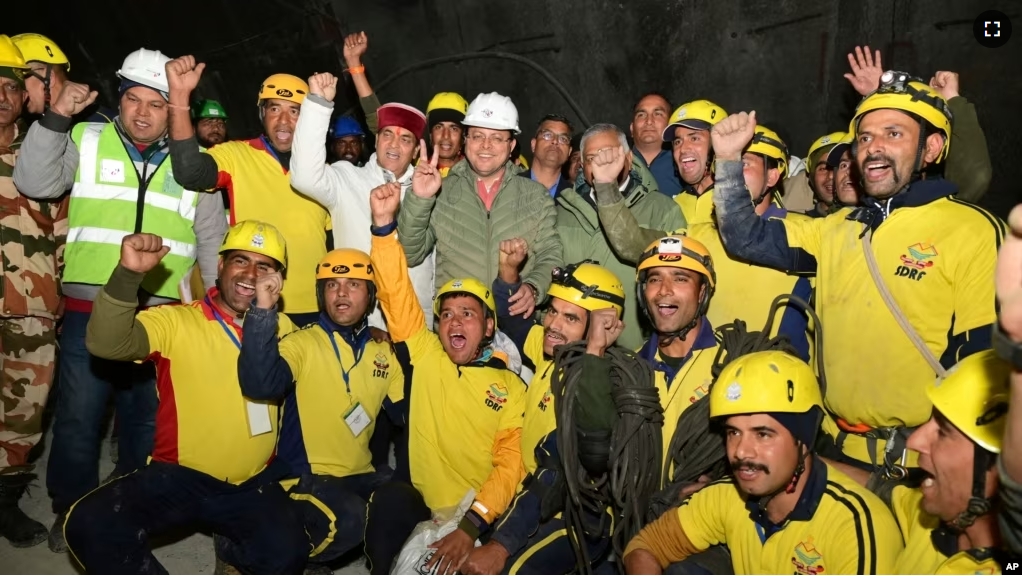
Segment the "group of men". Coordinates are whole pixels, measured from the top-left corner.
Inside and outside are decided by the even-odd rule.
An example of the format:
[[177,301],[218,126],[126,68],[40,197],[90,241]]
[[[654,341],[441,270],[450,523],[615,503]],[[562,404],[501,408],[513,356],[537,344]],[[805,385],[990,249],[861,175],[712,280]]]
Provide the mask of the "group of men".
[[[755,111],[730,114],[711,100],[695,99],[675,108],[659,93],[639,98],[628,131],[604,122],[578,131],[564,115],[544,115],[533,132],[529,169],[515,151],[521,129],[517,107],[507,95],[440,92],[425,107],[379,101],[366,77],[366,33],[345,37],[343,59],[366,120],[334,115],[338,76],[271,74],[258,89],[256,105],[264,132],[251,140],[227,140],[226,111],[217,103],[192,98],[206,66],[190,55],[172,59],[153,49],[132,51],[119,69],[118,111],[92,114],[98,93],[69,79],[70,63],[56,43],[40,34],[0,36],[0,187],[3,270],[3,418],[0,422],[0,534],[20,548],[48,542],[94,573],[162,573],[150,541],[174,529],[212,530],[219,569],[272,573],[319,572],[362,543],[373,573],[389,573],[415,526],[472,498],[456,529],[432,544],[420,567],[438,573],[561,573],[623,569],[631,573],[922,573],[999,571],[1009,550],[1022,554],[1022,423],[1017,391],[1022,387],[1022,212],[1013,215],[1010,234],[1001,220],[973,204],[989,185],[990,161],[974,107],[959,95],[957,74],[939,71],[928,83],[883,67],[868,47],[849,55],[851,85],[863,96],[847,128],[814,141],[802,166],[775,130],[759,124]],[[623,494],[581,510],[568,491],[580,469],[599,490],[618,490],[632,437],[620,433],[637,412],[624,406],[643,394],[655,452],[641,462],[671,506],[663,513],[637,509],[651,494]],[[50,530],[21,512],[17,503],[34,477],[28,455],[42,435],[42,412],[56,368],[59,382],[46,482],[58,519]],[[118,421],[118,470],[101,484],[98,472],[100,431],[112,392]],[[675,447],[693,438],[712,448],[712,463],[697,470]],[[575,396],[560,395],[573,376],[584,383]],[[997,290],[991,280],[1003,245]]]

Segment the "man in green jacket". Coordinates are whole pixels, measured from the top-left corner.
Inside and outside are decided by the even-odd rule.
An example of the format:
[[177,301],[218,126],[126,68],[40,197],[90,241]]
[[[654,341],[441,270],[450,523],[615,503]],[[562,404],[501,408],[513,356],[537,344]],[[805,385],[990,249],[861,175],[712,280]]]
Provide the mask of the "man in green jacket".
[[[622,164],[615,165],[597,165],[591,159],[602,150],[623,146],[628,151],[626,134],[614,124],[595,124],[584,133],[581,142],[583,169],[578,175],[574,189],[563,190],[557,198],[557,231],[563,241],[565,261],[574,262],[590,259],[598,262],[620,278],[632,278],[635,274],[634,259],[623,258],[612,249],[601,226],[596,206],[596,192],[602,189],[618,190],[624,200],[624,204],[641,227],[671,232],[686,227],[686,222],[678,204],[669,197],[658,193],[657,183],[650,171],[629,151]],[[625,326],[619,340],[622,345],[636,350],[643,342],[639,313],[634,291],[628,289],[623,318]]]
[[419,265],[436,247],[436,269],[435,282],[437,289],[453,278],[494,278],[498,271],[498,246],[503,239],[523,238],[529,246],[529,255],[521,275],[523,281],[520,289],[510,298],[512,315],[531,315],[537,303],[543,300],[550,283],[550,271],[563,263],[561,242],[556,229],[556,209],[548,191],[543,185],[526,178],[517,177],[517,171],[510,159],[515,134],[520,134],[517,109],[509,98],[495,93],[478,95],[470,106],[462,123],[466,128],[465,159],[453,166],[442,182],[438,169],[417,170],[413,178],[412,193],[404,197],[398,219],[399,238],[406,252],[409,267]]

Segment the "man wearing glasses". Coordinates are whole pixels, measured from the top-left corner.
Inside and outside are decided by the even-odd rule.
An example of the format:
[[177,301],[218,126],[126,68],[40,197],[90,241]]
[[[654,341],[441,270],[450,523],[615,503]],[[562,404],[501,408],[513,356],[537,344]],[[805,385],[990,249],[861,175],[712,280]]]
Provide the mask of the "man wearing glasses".
[[[542,301],[550,284],[550,271],[563,263],[561,242],[555,228],[556,209],[546,186],[518,176],[510,159],[515,135],[520,134],[517,109],[510,98],[496,93],[478,95],[470,105],[462,123],[466,129],[465,160],[453,166],[442,183],[442,194],[437,188],[412,186],[413,193],[404,196],[398,219],[399,240],[405,249],[409,267],[418,265],[436,248],[436,288],[455,278],[495,278],[498,271],[498,248],[501,241],[512,238],[523,238],[529,246],[529,254],[521,274],[522,285],[510,298],[512,315],[531,316],[537,302]],[[413,184],[420,178],[440,178],[424,167],[414,175]]]
[[542,184],[547,188],[552,198],[556,198],[560,191],[573,186],[574,182],[562,176],[562,170],[572,151],[571,144],[574,129],[566,117],[554,114],[547,114],[539,123],[535,137],[531,141],[533,156],[533,162],[530,170],[522,175]]

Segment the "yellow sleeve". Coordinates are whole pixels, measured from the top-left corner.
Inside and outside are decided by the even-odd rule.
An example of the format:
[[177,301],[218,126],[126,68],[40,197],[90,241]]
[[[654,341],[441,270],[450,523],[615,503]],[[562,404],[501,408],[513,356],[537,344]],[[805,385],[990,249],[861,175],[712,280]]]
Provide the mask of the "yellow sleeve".
[[921,492],[909,488],[904,486],[896,486],[891,493],[891,503],[890,508],[900,529],[903,539],[907,541],[922,512],[920,505],[921,497]]
[[390,336],[394,342],[405,342],[420,332],[426,330],[426,321],[408,273],[406,254],[398,239],[396,231],[384,237],[372,235],[371,260],[375,270],[375,278],[378,298],[383,312],[386,318]]
[[151,355],[159,352],[166,356],[173,353],[173,340],[178,331],[180,325],[176,307],[166,306],[158,306],[138,312],[136,318],[145,329],[149,342]]
[[236,144],[228,142],[209,149],[204,153],[208,154],[217,162],[218,172],[234,173],[234,167],[233,156],[232,152]]
[[877,497],[856,485],[850,487],[851,480],[844,486],[839,486],[837,482],[845,483],[836,474],[834,481],[829,482],[828,491],[834,490],[835,499],[842,503],[826,522],[825,531],[819,540],[828,545],[824,553],[827,571],[832,574],[895,574],[896,563],[904,547],[901,531],[887,506]]
[[288,365],[291,370],[293,377],[297,380],[302,373],[304,368],[305,355],[304,351],[313,344],[302,333],[298,332],[284,334],[279,328],[278,333],[279,340],[278,345],[278,350],[280,355]]
[[527,335],[523,352],[537,367],[544,359],[543,347],[544,339],[544,330],[542,325],[536,325],[532,327]]
[[404,377],[403,370],[400,363],[393,359],[390,364],[391,368],[390,373],[388,391],[387,396],[392,402],[396,403],[404,400]]
[[664,513],[661,517],[647,525],[629,542],[622,556],[624,558],[636,550],[643,550],[653,555],[663,569],[672,563],[680,561],[702,551],[694,546],[689,539],[684,529],[677,509],[671,509]]
[[823,235],[823,229],[830,218],[839,218],[844,219],[846,215],[845,211],[841,211],[837,215],[833,215],[827,218],[814,218],[800,214],[788,212],[783,221],[787,240],[790,248],[803,250],[814,256],[819,256]]
[[994,215],[988,215],[993,225],[989,230],[979,230],[969,238],[975,243],[972,247],[960,246],[963,259],[955,269],[954,286],[954,325],[952,329],[953,335],[959,335],[973,329],[993,324],[996,320],[996,309],[995,284],[989,280],[994,277],[996,265],[998,249],[1004,239],[1005,232],[1004,223]]
[[677,510],[677,516],[691,546],[695,551],[702,551],[726,541],[727,529],[726,522],[731,507],[737,504],[745,507],[735,485],[728,481],[708,485],[691,496],[681,504]]
[[495,438],[492,451],[493,469],[478,491],[472,507],[487,523],[491,523],[506,510],[517,491],[518,484],[525,478],[525,467],[521,454],[521,430],[523,422],[525,403],[525,385],[516,375],[508,371],[504,380],[509,391],[517,390],[512,399],[501,412],[500,428]]

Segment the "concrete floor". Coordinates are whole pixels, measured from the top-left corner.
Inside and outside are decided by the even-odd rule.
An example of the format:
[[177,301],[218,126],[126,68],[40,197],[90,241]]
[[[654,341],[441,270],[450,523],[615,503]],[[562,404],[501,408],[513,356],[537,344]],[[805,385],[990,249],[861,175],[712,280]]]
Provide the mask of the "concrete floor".
[[[32,548],[20,549],[11,547],[6,539],[0,538],[0,574],[79,574],[83,572],[68,553],[56,554],[51,552],[45,542]],[[153,553],[171,574],[213,574],[215,561],[211,536],[199,532],[162,545]],[[48,457],[48,444],[41,457],[36,461],[37,485],[30,487],[30,493],[21,500],[21,507],[27,514],[49,527],[55,519],[45,487],[46,464]],[[368,574],[363,556],[355,552],[334,566],[336,574]],[[114,466],[109,457],[111,444],[108,438],[103,443],[99,477],[104,478],[112,472]]]

